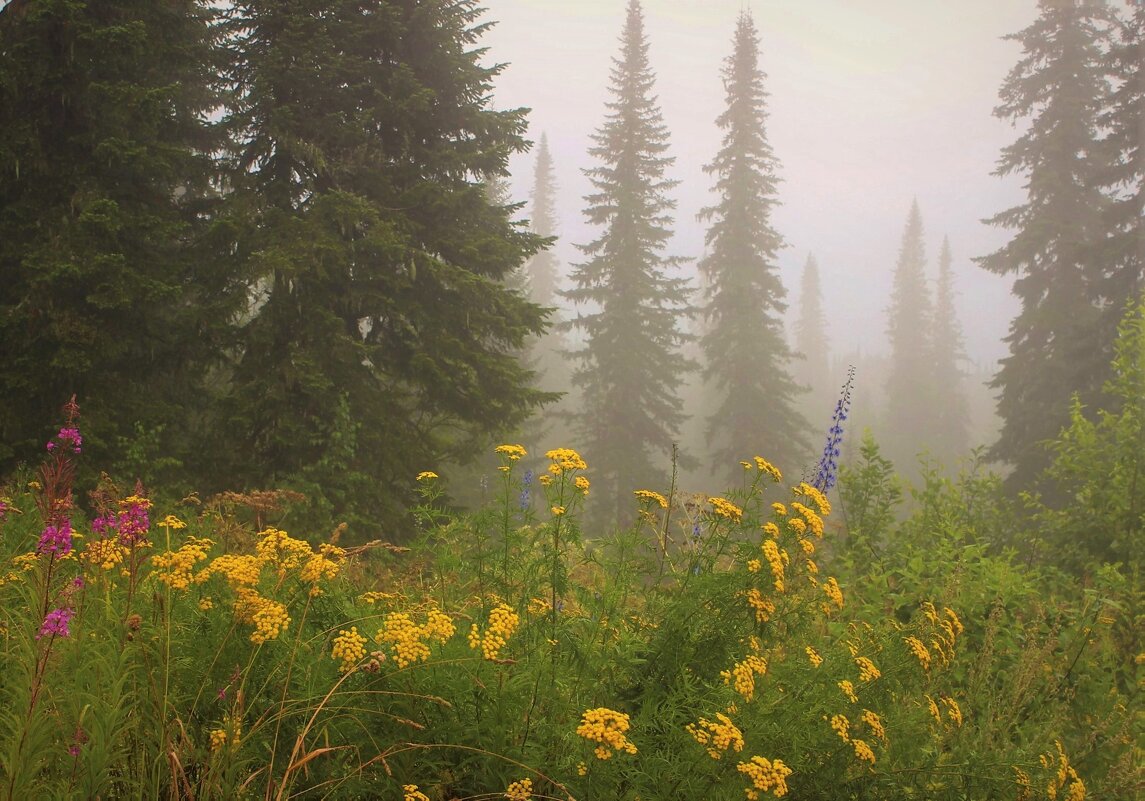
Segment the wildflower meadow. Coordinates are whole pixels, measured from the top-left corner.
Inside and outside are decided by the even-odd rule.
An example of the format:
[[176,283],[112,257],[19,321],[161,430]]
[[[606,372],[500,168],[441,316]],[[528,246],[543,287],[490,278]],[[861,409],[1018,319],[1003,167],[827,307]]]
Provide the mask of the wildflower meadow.
[[[580,799],[1132,799],[1142,789],[1138,590],[1132,578],[1110,566],[1080,590],[979,544],[981,530],[1006,523],[991,504],[990,481],[974,473],[926,480],[913,513],[897,522],[884,513],[897,500],[876,445],[868,440],[856,465],[838,467],[850,381],[832,423],[819,473],[811,481],[793,480],[763,455],[746,456],[739,485],[720,494],[698,495],[647,487],[629,498],[635,523],[607,536],[588,536],[582,522],[592,469],[574,449],[553,449],[541,457],[512,442],[496,447],[495,500],[479,511],[459,515],[446,502],[443,477],[430,469],[408,478],[421,495],[408,543],[340,544],[343,531],[285,531],[294,495],[272,492],[158,500],[141,486],[122,487],[105,474],[81,498],[75,481],[83,455],[82,417],[71,403],[39,466],[3,487],[0,646],[0,795],[4,798],[375,798],[402,801]],[[827,497],[838,478],[841,501]]]

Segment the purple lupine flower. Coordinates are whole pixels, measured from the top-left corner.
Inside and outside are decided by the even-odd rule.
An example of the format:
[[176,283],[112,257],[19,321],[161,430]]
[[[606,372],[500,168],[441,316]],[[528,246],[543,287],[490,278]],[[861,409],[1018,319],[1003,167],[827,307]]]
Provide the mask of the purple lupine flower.
[[70,633],[68,626],[74,614],[74,609],[65,607],[51,610],[45,618],[35,639],[47,636],[69,637]]
[[822,492],[826,492],[834,486],[837,480],[838,460],[841,454],[841,444],[843,437],[843,423],[847,418],[850,407],[855,371],[855,367],[849,366],[847,379],[842,388],[840,397],[836,404],[831,426],[828,431],[826,444],[816,470],[816,475],[811,484]]
[[45,527],[41,534],[37,547],[37,552],[41,554],[54,554],[61,557],[67,555],[72,550],[72,530],[70,521],[65,520],[60,526],[50,525]]
[[530,494],[530,490],[534,474],[532,470],[527,470],[524,475],[523,480],[523,487],[520,494],[519,503],[520,509],[523,511],[529,508],[531,498]]

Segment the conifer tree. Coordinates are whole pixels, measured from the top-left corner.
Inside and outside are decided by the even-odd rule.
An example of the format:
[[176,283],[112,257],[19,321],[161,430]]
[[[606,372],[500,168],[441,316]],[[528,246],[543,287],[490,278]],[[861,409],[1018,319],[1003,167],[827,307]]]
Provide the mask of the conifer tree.
[[704,170],[715,177],[719,203],[702,211],[699,218],[710,222],[705,241],[710,253],[698,265],[708,279],[703,310],[707,328],[701,342],[705,356],[705,379],[715,387],[719,404],[707,422],[714,469],[733,471],[743,459],[758,455],[791,465],[807,453],[806,423],[794,406],[799,389],[790,374],[791,352],[785,340],[782,321],[786,292],[779,277],[776,256],[784,241],[771,224],[771,210],[776,204],[777,162],[766,136],[765,76],[759,66],[759,39],[753,20],[746,10],[738,18],[731,55],[726,59],[722,73],[727,106],[716,122],[724,133],[721,149]]
[[[538,146],[535,166],[531,213],[531,229],[533,233],[546,239],[555,237],[557,230],[557,216],[555,204],[556,180],[553,161],[546,134],[542,134]],[[551,247],[538,252],[528,263],[529,284],[532,300],[542,306],[551,306],[557,298],[558,286],[558,263]]]
[[230,27],[236,52],[231,79],[239,94],[231,122],[242,139],[235,162],[238,201],[250,210],[238,247],[254,279],[255,301],[241,333],[241,354],[233,375],[231,449],[236,455],[231,476],[253,486],[285,484],[307,491],[320,512],[375,526],[399,519],[417,472],[519,423],[546,395],[529,387],[531,376],[515,357],[527,336],[544,330],[544,312],[502,281],[538,248],[540,240],[509,220],[509,208],[489,201],[488,179],[506,173],[508,155],[523,148],[524,112],[490,110],[487,99],[498,68],[481,65],[479,10],[473,0],[427,4],[413,0],[296,0],[290,3],[250,0],[235,3]]
[[1025,176],[1027,202],[994,215],[988,223],[1015,231],[1009,242],[995,252],[978,260],[982,267],[1000,275],[1016,275],[1013,290],[1022,303],[1006,339],[1010,350],[990,386],[1000,391],[997,407],[1003,426],[990,455],[1015,467],[1007,482],[1013,487],[1028,487],[1049,463],[1046,445],[1068,423],[1071,395],[1077,391],[1082,404],[1091,410],[1098,401],[1111,363],[1114,332],[1104,321],[1103,309],[1113,273],[1117,270],[1107,246],[1107,200],[1101,190],[1108,160],[1098,143],[1099,116],[1108,94],[1102,45],[1108,17],[1104,3],[1041,0],[1037,19],[1022,31],[1007,37],[1021,43],[1024,53],[1003,84],[995,115],[1013,121],[1030,121],[1023,135],[1003,150],[994,174]]
[[800,294],[799,314],[795,327],[795,349],[802,358],[797,364],[796,378],[806,386],[812,400],[824,397],[829,390],[828,368],[829,362],[829,346],[818,265],[813,254],[809,254],[803,270]]
[[930,385],[933,389],[932,428],[933,452],[951,467],[955,458],[966,453],[972,444],[969,440],[969,411],[963,387],[964,373],[961,365],[966,359],[962,328],[956,311],[952,252],[948,238],[944,236],[939,255],[931,342],[932,346],[932,377]]
[[217,168],[211,156],[223,145],[222,130],[207,119],[220,102],[215,73],[218,64],[214,4],[196,1],[95,3],[79,0],[33,0],[0,8],[0,439],[0,473],[40,452],[61,407],[74,393],[82,411],[86,449],[104,464],[152,480],[124,451],[139,451],[141,438],[163,450],[149,455],[177,467],[202,447],[194,438],[204,404],[206,371],[222,354],[228,324],[241,295],[212,233]]
[[926,263],[923,224],[919,207],[916,200],[911,206],[905,226],[893,279],[891,304],[887,311],[890,352],[890,370],[887,380],[886,416],[889,433],[887,449],[896,465],[905,473],[913,474],[912,465],[917,454],[933,444],[932,412],[934,399],[932,389],[932,348],[930,337],[933,321],[933,310],[926,278]]
[[601,497],[615,499],[617,520],[631,508],[631,489],[659,485],[667,471],[657,468],[654,459],[668,455],[684,417],[678,389],[688,364],[678,350],[688,338],[678,323],[689,307],[686,281],[667,274],[681,260],[661,254],[670,236],[672,201],[666,193],[677,183],[664,176],[673,159],[667,156],[668,134],[653,93],[654,76],[649,64],[642,10],[638,0],[629,0],[619,56],[613,59],[611,94],[605,123],[594,133],[591,153],[601,164],[585,171],[596,191],[587,196],[587,221],[604,229],[599,238],[579,248],[588,259],[574,267],[566,297],[584,309],[570,323],[584,334],[587,346],[571,354],[578,364],[572,382],[581,390],[582,408],[577,420],[586,458],[594,470]]
[[1106,226],[1110,239],[1111,270],[1107,289],[1102,337],[1115,337],[1118,323],[1126,303],[1135,304],[1145,290],[1145,3],[1136,3],[1130,16],[1118,20],[1115,37],[1110,45],[1109,64],[1115,83],[1115,89],[1101,118],[1102,126],[1109,132],[1104,143],[1109,172],[1104,184],[1111,195]]

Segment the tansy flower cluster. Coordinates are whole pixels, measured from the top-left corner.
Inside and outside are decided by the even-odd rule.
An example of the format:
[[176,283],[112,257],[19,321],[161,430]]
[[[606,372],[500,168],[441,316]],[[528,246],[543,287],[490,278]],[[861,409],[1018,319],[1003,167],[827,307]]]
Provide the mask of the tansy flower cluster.
[[807,645],[805,651],[812,666],[818,668],[823,663],[823,659],[813,647]]
[[769,600],[763,597],[762,593],[757,588],[751,588],[745,592],[745,596],[755,613],[756,621],[760,623],[767,622],[775,611],[775,605]]
[[[1060,741],[1054,740],[1057,751],[1056,772],[1051,778],[1046,787],[1046,796],[1053,801],[1057,800],[1059,791],[1066,789],[1065,801],[1083,801],[1086,797],[1086,789],[1084,783],[1070,763]],[[1055,760],[1052,752],[1039,757],[1042,767],[1048,770],[1054,766]]]
[[707,752],[712,759],[718,760],[722,758],[723,753],[731,749],[737,752],[743,751],[744,742],[742,733],[727,716],[722,713],[716,713],[717,720],[713,722],[704,718],[700,719],[698,724],[687,724],[686,729],[698,743],[706,747]]
[[197,563],[207,559],[208,553],[213,544],[212,540],[195,537],[189,537],[177,551],[168,551],[151,557],[152,564],[156,569],[156,578],[174,589],[185,590],[194,580],[192,573]]
[[761,792],[772,792],[775,797],[784,797],[787,793],[786,777],[793,772],[779,759],[772,761],[759,756],[753,756],[749,762],[740,762],[737,766],[737,770],[748,778],[752,783],[752,787],[745,789],[745,796],[750,801],[758,801]]
[[880,677],[881,673],[871,660],[864,656],[857,656],[854,661],[860,670],[860,680],[864,682],[870,682]]
[[507,644],[508,640],[519,625],[519,615],[508,605],[501,603],[490,611],[488,623],[483,635],[477,623],[473,624],[468,635],[468,641],[471,648],[481,650],[484,659],[492,661],[499,658],[501,649]]
[[742,520],[742,509],[724,498],[720,497],[709,497],[708,501],[712,508],[712,512],[714,516],[737,523]]
[[374,638],[377,643],[388,643],[395,662],[402,668],[414,663],[428,660],[430,652],[427,642],[433,640],[443,643],[453,636],[455,627],[450,617],[438,609],[429,609],[425,625],[416,625],[408,614],[403,612],[388,613]]
[[789,561],[786,551],[780,549],[775,540],[771,539],[765,539],[762,544],[762,551],[770,566],[773,578],[774,589],[781,593],[785,590],[784,575],[785,566]]
[[[824,593],[827,595],[828,600],[841,610],[844,606],[844,601],[841,589],[834,577],[829,577],[822,585]],[[828,612],[830,607],[825,604],[824,611]]]
[[754,654],[748,656],[742,661],[735,663],[731,670],[721,671],[720,675],[726,685],[732,685],[734,690],[738,693],[747,701],[751,701],[754,697],[755,685],[755,677],[765,675],[767,670],[767,662],[763,657]]
[[916,637],[912,636],[904,637],[904,641],[915,656],[924,670],[929,672],[931,661],[931,655],[925,645]]
[[366,654],[365,646],[367,638],[359,634],[355,625],[349,631],[341,630],[338,636],[334,638],[331,654],[331,658],[342,662],[339,668],[340,672],[350,672]]
[[522,446],[518,444],[503,444],[498,446],[494,449],[496,453],[506,456],[511,461],[517,461],[527,455],[526,449]]
[[635,497],[643,503],[654,502],[663,509],[668,509],[668,504],[667,499],[662,495],[654,491],[641,489],[634,491]]
[[520,780],[512,782],[506,790],[505,797],[509,801],[530,801],[532,798],[532,781],[528,778],[524,778]]
[[753,459],[755,466],[760,472],[768,476],[775,483],[780,483],[782,480],[782,475],[779,469],[766,460],[759,456],[755,456]]
[[253,624],[255,628],[249,638],[252,643],[259,645],[276,638],[288,628],[291,619],[284,604],[261,596],[258,592],[249,588],[239,588],[237,592],[238,598],[235,604],[235,613],[237,618],[244,622]]
[[587,464],[575,450],[563,448],[546,451],[546,457],[552,461],[548,469],[551,474],[559,477],[564,471],[581,470],[587,470]]
[[599,743],[594,749],[595,756],[601,760],[611,759],[614,752],[624,751],[630,754],[637,754],[637,748],[625,735],[630,726],[628,715],[603,707],[588,710],[583,713],[581,722],[576,731],[578,735],[592,742]]
[[403,801],[431,801],[424,793],[420,792],[416,784],[405,784],[403,787]]

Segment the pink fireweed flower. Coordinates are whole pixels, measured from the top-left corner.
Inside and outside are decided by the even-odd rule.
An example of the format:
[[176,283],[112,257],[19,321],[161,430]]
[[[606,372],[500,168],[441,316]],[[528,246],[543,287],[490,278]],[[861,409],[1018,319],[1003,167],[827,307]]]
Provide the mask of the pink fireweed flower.
[[74,614],[74,609],[64,607],[51,610],[46,616],[35,639],[49,636],[69,637],[70,633],[68,626]]
[[[56,438],[62,442],[71,443],[72,451],[77,454],[81,453],[82,447],[82,436],[77,428],[61,428]],[[56,444],[53,440],[47,443],[47,450],[52,451],[56,448]]]
[[65,520],[60,526],[50,525],[46,526],[42,532],[37,547],[37,553],[46,554],[50,553],[62,557],[71,552],[72,548],[72,531],[70,521]]

